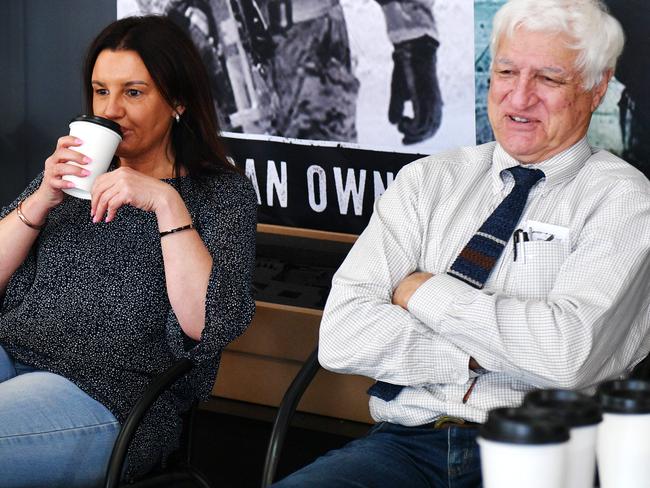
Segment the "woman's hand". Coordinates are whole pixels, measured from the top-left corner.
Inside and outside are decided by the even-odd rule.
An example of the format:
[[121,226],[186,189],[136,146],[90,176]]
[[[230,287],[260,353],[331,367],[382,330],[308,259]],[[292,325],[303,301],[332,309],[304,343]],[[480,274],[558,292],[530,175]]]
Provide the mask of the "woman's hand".
[[80,177],[84,177],[91,173],[85,169],[67,162],[75,162],[83,166],[92,160],[71,148],[81,145],[82,141],[72,136],[65,136],[58,139],[56,148],[53,154],[46,159],[45,163],[43,179],[41,185],[35,193],[40,203],[49,210],[58,205],[63,199],[64,195],[62,191],[63,189],[75,187],[74,183],[63,179],[63,175],[74,175]]
[[160,204],[175,190],[169,185],[157,179],[143,174],[131,168],[123,167],[104,174],[96,179],[91,191],[91,215],[95,223],[105,218],[105,223],[113,220],[118,209],[126,204],[148,212],[156,212]]

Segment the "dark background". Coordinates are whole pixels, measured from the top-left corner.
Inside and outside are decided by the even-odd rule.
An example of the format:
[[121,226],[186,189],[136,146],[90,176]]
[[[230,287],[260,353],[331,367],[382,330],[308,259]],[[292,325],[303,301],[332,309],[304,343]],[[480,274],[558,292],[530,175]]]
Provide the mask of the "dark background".
[[81,65],[86,47],[102,28],[116,18],[116,0],[1,0],[0,5],[0,72],[3,82],[0,91],[0,105],[2,112],[0,119],[0,206],[10,203],[42,168],[45,158],[51,154],[59,137],[68,133],[68,121],[82,111]]

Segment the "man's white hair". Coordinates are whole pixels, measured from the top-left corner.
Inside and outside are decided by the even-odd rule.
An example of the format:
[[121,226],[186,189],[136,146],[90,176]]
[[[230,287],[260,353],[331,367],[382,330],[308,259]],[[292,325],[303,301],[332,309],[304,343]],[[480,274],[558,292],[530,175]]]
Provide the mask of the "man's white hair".
[[614,70],[618,58],[623,50],[624,34],[620,23],[608,13],[607,8],[598,0],[510,0],[500,8],[494,18],[490,49],[493,61],[500,39],[511,37],[517,28],[521,27],[529,31],[567,34],[572,40],[568,47],[577,51],[576,68],[582,75],[584,88],[588,91],[599,83],[607,70]]

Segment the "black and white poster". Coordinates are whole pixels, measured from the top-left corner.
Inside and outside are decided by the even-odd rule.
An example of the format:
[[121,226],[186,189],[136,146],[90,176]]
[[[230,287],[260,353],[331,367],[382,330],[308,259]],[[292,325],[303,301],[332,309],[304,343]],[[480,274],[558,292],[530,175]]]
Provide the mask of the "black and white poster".
[[258,191],[259,222],[357,234],[366,226],[375,199],[390,184],[402,166],[420,156],[475,143],[474,50],[473,0],[402,0],[390,2],[371,0],[117,0],[118,17],[153,13],[167,15],[186,30],[196,44],[209,71],[223,133],[236,163],[244,169]]
[[[494,139],[487,118],[486,101],[490,64],[489,40],[493,15],[506,0],[250,0],[117,0],[118,17],[154,13],[168,15],[185,28],[198,46],[212,78],[214,94],[225,137],[237,164],[243,167],[257,189],[260,222],[358,234],[370,218],[375,198],[391,183],[401,167],[419,156]],[[606,5],[621,23],[626,35],[626,46],[605,99],[592,118],[588,136],[591,144],[612,151],[650,175],[650,99],[647,88],[650,80],[650,64],[646,62],[650,39],[645,29],[650,15],[650,2],[643,0],[604,0]]]

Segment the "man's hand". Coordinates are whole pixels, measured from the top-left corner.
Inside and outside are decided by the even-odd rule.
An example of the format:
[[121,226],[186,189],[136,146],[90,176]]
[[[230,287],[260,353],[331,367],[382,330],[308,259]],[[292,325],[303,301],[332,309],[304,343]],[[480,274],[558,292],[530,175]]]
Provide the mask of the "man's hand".
[[434,275],[427,272],[414,272],[406,277],[398,284],[393,293],[392,299],[392,303],[400,306],[406,310],[408,302],[415,291],[426,281]]
[[[393,55],[394,66],[392,76],[388,118],[392,124],[397,124],[398,130],[404,134],[402,142],[406,144],[413,144],[424,140],[434,135],[441,124],[442,112],[442,100],[438,84],[436,69],[436,52],[439,42],[428,36],[423,36],[415,39],[395,44]],[[403,114],[405,101],[411,101],[413,112],[413,118],[407,117]]]

